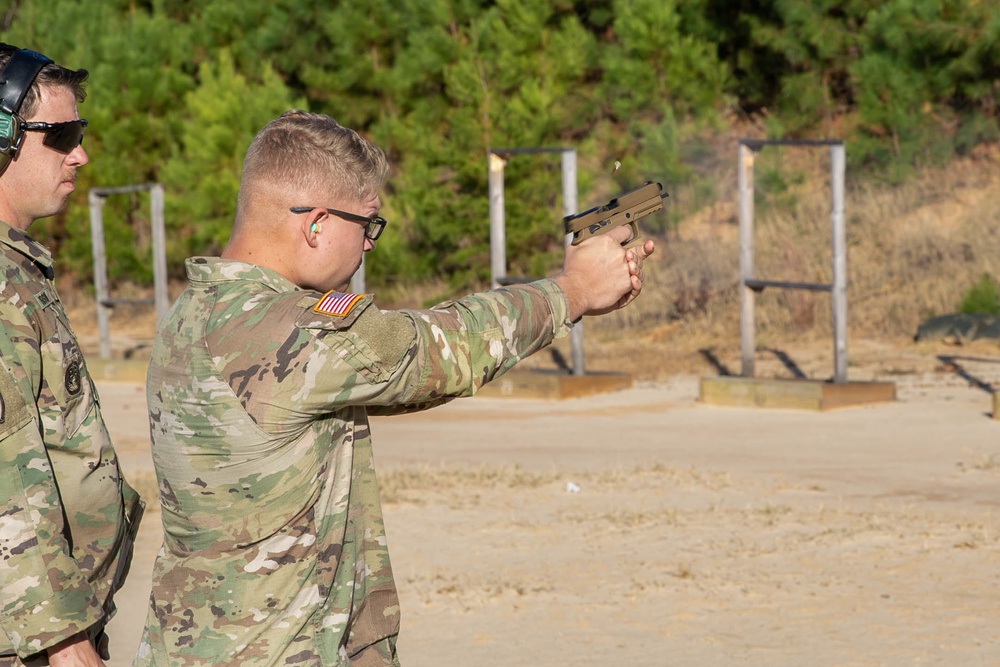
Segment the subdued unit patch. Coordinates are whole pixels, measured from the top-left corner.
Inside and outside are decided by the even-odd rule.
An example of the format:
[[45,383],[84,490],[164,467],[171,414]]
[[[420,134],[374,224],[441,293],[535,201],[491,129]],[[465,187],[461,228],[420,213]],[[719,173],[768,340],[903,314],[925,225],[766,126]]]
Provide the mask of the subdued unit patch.
[[28,410],[28,406],[17,382],[8,369],[0,366],[0,437],[15,431],[26,423],[30,418],[31,414]]

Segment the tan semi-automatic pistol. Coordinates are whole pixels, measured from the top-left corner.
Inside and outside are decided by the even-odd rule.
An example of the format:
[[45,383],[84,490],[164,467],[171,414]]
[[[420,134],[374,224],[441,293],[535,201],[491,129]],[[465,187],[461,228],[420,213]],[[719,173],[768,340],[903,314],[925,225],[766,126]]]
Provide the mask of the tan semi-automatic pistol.
[[636,224],[637,220],[663,208],[662,199],[669,195],[663,191],[660,183],[650,181],[611,200],[607,204],[576,214],[564,217],[565,230],[567,234],[573,234],[572,245],[576,245],[588,238],[605,233],[619,226],[627,224],[631,227],[632,236],[621,245],[627,249],[641,244],[643,240]]

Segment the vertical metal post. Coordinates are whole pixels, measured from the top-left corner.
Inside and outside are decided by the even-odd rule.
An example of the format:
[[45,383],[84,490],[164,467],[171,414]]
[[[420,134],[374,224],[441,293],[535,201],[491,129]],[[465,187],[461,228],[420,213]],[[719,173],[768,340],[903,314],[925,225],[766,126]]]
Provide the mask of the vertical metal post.
[[497,289],[500,285],[499,280],[506,276],[505,224],[504,187],[504,170],[506,162],[501,156],[489,152],[488,159],[489,213],[490,223],[491,273],[491,283],[492,289]]
[[738,150],[739,233],[740,245],[740,314],[741,336],[742,377],[754,377],[755,325],[755,294],[753,289],[747,285],[747,280],[752,279],[754,268],[753,226],[754,204],[753,197],[755,152],[749,147],[741,143]]
[[89,192],[88,199],[90,213],[91,231],[93,254],[93,268],[96,303],[96,309],[99,337],[100,359],[111,359],[109,327],[109,308],[105,305],[109,298],[106,267],[106,260],[105,241],[103,231],[102,209],[104,204],[104,198],[93,192]]
[[831,217],[832,239],[832,315],[834,331],[834,382],[839,383],[847,383],[847,299],[846,288],[847,279],[846,256],[845,207],[845,172],[846,168],[845,149],[843,143],[830,146],[831,176]]
[[[562,183],[563,191],[563,216],[574,215],[577,211],[577,158],[575,149],[568,149],[561,152]],[[585,359],[583,341],[583,321],[581,320],[571,330],[570,336],[572,363],[572,375],[582,377],[585,373]],[[569,245],[572,240],[572,234],[567,234],[565,238],[565,244]]]
[[154,298],[157,323],[161,321],[166,314],[169,308],[168,280],[166,258],[166,238],[164,216],[164,190],[162,185],[154,184],[150,186],[151,208],[152,243],[154,278]]

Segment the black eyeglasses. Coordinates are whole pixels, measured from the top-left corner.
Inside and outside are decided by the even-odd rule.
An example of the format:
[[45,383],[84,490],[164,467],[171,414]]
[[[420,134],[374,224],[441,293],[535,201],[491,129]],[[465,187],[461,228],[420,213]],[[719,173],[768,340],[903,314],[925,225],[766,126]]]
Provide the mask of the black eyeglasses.
[[63,154],[68,154],[81,144],[84,136],[84,128],[88,126],[88,121],[83,119],[57,123],[33,122],[20,122],[20,129],[27,131],[37,131],[45,133],[43,144]]
[[387,224],[386,218],[379,216],[366,217],[351,213],[329,208],[321,207],[290,207],[291,213],[300,214],[309,212],[317,208],[322,208],[332,215],[337,216],[349,221],[365,225],[365,237],[374,242],[379,238]]

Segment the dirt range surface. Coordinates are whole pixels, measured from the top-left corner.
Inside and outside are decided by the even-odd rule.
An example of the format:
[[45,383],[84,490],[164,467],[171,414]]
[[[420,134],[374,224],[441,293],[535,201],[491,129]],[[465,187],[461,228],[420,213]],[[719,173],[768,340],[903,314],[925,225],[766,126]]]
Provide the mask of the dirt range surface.
[[[991,396],[957,376],[940,372],[898,378],[898,402],[822,413],[711,407],[697,403],[698,377],[682,376],[613,394],[556,402],[476,397],[421,414],[373,420],[375,451],[383,487],[387,531],[404,614],[399,647],[403,667],[534,665],[807,666],[1000,665],[1000,421],[991,420]],[[100,382],[102,405],[127,474],[147,493],[153,490],[143,389],[135,383]],[[113,667],[129,664],[144,622],[152,561],[161,541],[155,500],[144,524],[131,577],[118,599],[120,611],[111,626]]]

